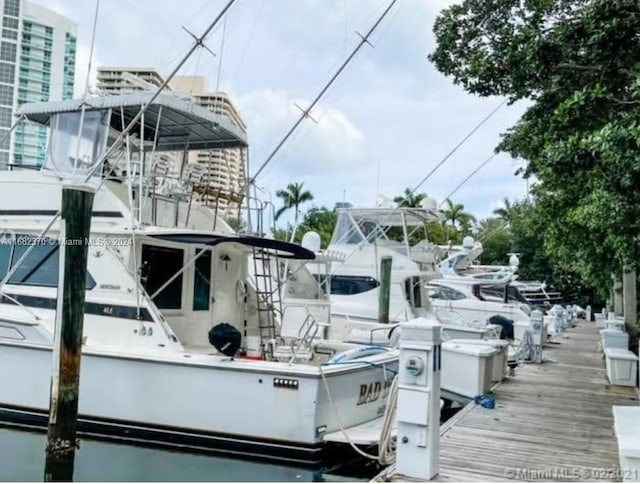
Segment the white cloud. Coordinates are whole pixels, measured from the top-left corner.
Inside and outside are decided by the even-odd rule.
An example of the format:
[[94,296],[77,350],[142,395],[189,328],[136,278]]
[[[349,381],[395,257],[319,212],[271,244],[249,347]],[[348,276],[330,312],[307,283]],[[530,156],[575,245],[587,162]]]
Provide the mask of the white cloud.
[[[397,3],[371,39],[375,49],[365,45],[311,113],[318,123],[306,119],[257,181],[273,193],[291,181],[303,181],[316,197],[315,202],[332,207],[335,201],[345,198],[359,204],[374,204],[378,192],[392,197],[413,186],[453,148],[500,100],[471,97],[436,70],[425,57],[434,47],[432,24],[439,10],[457,2],[450,0],[403,0]],[[294,103],[306,108],[359,41],[354,31],[366,32],[389,2],[385,0],[245,0],[234,5],[228,16],[220,85],[238,106],[248,125],[252,173],[264,161],[301,113]],[[198,35],[217,14],[227,0],[186,0],[159,4],[156,0],[113,0],[101,3],[93,64],[154,66],[167,75],[192,42],[182,25]],[[515,123],[524,109],[523,105],[504,107],[474,135],[420,188],[436,198],[443,198],[491,153],[499,141],[499,134]],[[513,176],[515,164],[505,155],[497,157],[453,196],[480,217],[491,213],[497,200],[525,196],[526,182]],[[78,23],[77,96],[83,92],[95,3],[75,0],[38,0],[73,18]],[[220,60],[204,52],[195,54],[180,73],[208,75],[210,86],[215,86]],[[206,43],[215,53],[221,53],[222,25],[218,26]]]
[[[304,120],[297,130],[274,157],[265,170],[265,175],[278,178],[299,177],[313,177],[343,167],[355,168],[364,166],[367,156],[367,137],[339,110],[325,105],[316,107],[310,114],[315,121],[308,119]],[[253,161],[252,174],[267,158],[302,114],[297,105],[303,108],[309,107],[311,100],[290,98],[284,91],[261,90],[236,98],[242,114],[249,120],[250,131],[249,135]]]

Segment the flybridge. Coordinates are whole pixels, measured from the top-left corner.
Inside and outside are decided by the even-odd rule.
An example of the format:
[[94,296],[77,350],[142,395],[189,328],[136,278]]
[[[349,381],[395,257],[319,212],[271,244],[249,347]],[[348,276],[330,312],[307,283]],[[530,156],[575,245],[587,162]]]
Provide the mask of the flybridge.
[[[247,147],[247,136],[225,116],[214,113],[174,94],[163,93],[155,97],[140,119],[130,130],[131,134],[143,138],[144,143],[151,143],[155,151],[203,150]],[[115,132],[120,133],[154,97],[153,91],[136,93],[52,102],[32,103],[23,105],[15,114],[33,122],[44,125],[50,124],[52,117],[58,114],[84,111],[89,112],[99,111],[109,113],[109,125]]]

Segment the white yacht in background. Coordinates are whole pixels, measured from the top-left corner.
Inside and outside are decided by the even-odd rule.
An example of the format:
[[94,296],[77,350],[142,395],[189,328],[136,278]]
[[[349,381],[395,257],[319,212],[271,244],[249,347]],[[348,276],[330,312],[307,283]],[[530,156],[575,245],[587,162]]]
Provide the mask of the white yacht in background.
[[451,277],[431,280],[428,285],[430,301],[439,319],[445,324],[454,324],[456,320],[483,327],[490,318],[497,315],[516,322],[522,321],[528,324],[530,309],[527,305],[488,299],[482,289],[487,286],[493,289],[498,281],[493,281],[488,285],[486,280],[480,280],[470,277]]
[[[329,323],[317,315],[328,314],[328,302],[318,287],[299,278],[289,285],[290,295],[316,300],[316,312],[291,304],[292,309],[281,308],[270,283],[247,285],[249,260],[255,264],[254,277],[268,282],[283,260],[311,260],[315,254],[297,245],[268,239],[193,228],[219,221],[210,210],[159,193],[156,157],[160,152],[246,146],[246,139],[227,119],[174,96],[162,94],[156,98],[127,138],[126,147],[115,153],[97,181],[105,184],[95,195],[89,250],[79,408],[79,432],[97,437],[146,442],[156,445],[205,449],[305,463],[320,463],[325,434],[375,420],[384,412],[386,391],[367,392],[370,388],[388,389],[398,363],[397,350],[326,341],[317,335]],[[23,106],[19,113],[32,122],[51,126],[48,159],[42,171],[0,171],[0,279],[8,273],[29,246],[34,249],[0,291],[0,420],[13,425],[47,427],[58,275],[60,236],[57,222],[39,239],[60,205],[62,181],[56,174],[77,170],[84,163],[95,163],[122,129],[152,97],[152,92]],[[104,177],[119,157],[125,157],[126,175]]]
[[469,236],[464,237],[461,245],[455,246],[440,246],[440,249],[444,251],[446,255],[438,262],[438,269],[443,277],[471,277],[486,280],[494,280],[499,281],[514,277],[519,264],[519,260],[516,254],[510,254],[509,266],[493,265],[482,265],[477,263],[477,259],[481,256],[483,249],[482,243]]
[[[331,274],[330,280],[322,280],[324,286],[330,287],[331,301],[331,324],[337,337],[346,341],[380,344],[390,344],[396,337],[394,324],[418,317],[437,319],[432,309],[427,291],[427,283],[440,275],[435,269],[436,263],[442,255],[441,249],[427,241],[426,232],[428,225],[440,219],[434,203],[427,199],[425,206],[417,208],[407,207],[347,208],[338,209],[338,218],[330,244],[320,255],[334,260],[330,270]],[[378,323],[378,306],[380,279],[379,269],[382,256],[392,256],[389,320],[390,324]],[[482,338],[494,333],[495,327],[482,328],[457,320],[443,326],[445,335],[462,338]],[[312,260],[306,265],[321,280],[324,267]],[[317,252],[320,247],[311,244],[311,249]]]

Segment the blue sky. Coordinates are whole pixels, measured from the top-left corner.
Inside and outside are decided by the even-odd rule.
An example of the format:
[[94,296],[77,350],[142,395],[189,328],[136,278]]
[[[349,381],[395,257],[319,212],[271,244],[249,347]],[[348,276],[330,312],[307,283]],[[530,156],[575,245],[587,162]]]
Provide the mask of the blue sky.
[[[421,180],[474,126],[501,102],[500,98],[479,98],[468,95],[437,71],[425,57],[434,49],[432,26],[439,10],[453,2],[449,0],[400,0],[370,39],[375,48],[364,47],[311,113],[317,123],[305,121],[256,182],[270,194],[292,181],[303,181],[316,197],[315,204],[330,206],[344,198],[359,206],[376,204],[378,194],[391,198]],[[388,0],[238,0],[227,15],[223,49],[222,22],[206,42],[217,57],[201,50],[182,68],[181,75],[206,75],[213,90],[220,73],[220,89],[229,93],[249,126],[250,164],[254,168],[262,163],[300,114],[296,104],[306,107],[359,41],[356,32],[365,33],[388,4]],[[95,65],[129,65],[154,67],[168,75],[192,43],[182,26],[199,34],[225,4],[227,0],[134,0],[101,0],[91,80],[95,77]],[[440,201],[491,153],[501,134],[518,120],[524,109],[524,105],[505,106],[450,158],[420,189]],[[480,218],[488,215],[505,198],[523,198],[526,192],[525,181],[513,175],[519,162],[501,154],[492,161],[452,197]],[[80,95],[86,78],[95,0],[34,0],[73,19],[78,25],[79,52],[77,62],[76,95]]]

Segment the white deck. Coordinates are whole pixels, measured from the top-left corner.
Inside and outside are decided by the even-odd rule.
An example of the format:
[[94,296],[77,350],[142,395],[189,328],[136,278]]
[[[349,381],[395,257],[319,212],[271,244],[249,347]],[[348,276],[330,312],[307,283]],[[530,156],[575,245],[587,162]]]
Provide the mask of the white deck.
[[[345,430],[351,442],[356,445],[368,446],[377,444],[379,440],[383,423],[383,417],[380,417],[371,421],[346,429]],[[338,430],[324,435],[324,441],[331,443],[349,443],[346,437],[342,431]],[[392,429],[392,435],[396,436],[396,428],[395,423]]]

